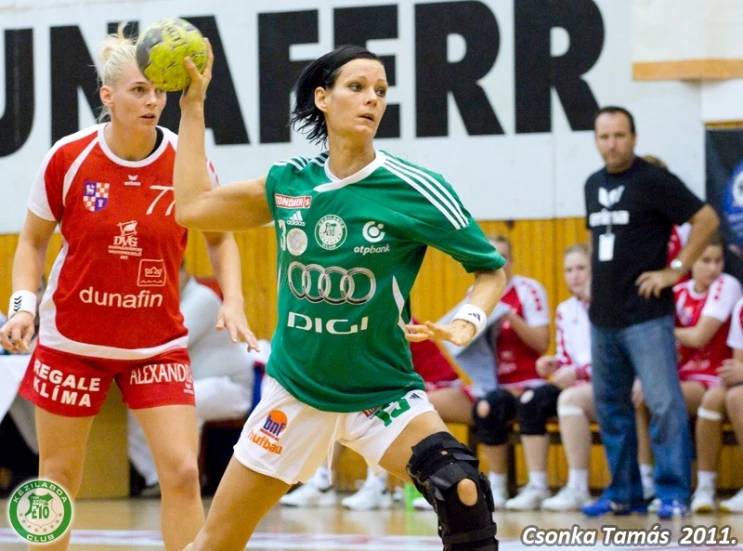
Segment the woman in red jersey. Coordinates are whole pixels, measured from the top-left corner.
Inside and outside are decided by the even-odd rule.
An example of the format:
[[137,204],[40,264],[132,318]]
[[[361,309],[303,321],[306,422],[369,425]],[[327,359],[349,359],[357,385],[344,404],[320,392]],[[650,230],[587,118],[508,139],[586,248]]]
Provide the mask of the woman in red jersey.
[[[50,274],[48,287],[39,307],[39,340],[19,392],[36,406],[40,454],[40,478],[55,481],[74,497],[80,488],[86,444],[93,420],[103,403],[111,382],[115,380],[144,430],[153,453],[162,489],[162,530],[167,550],[180,550],[195,537],[204,521],[198,477],[196,417],[186,331],[179,308],[178,271],[187,241],[187,230],[175,222],[172,181],[177,135],[156,125],[166,102],[166,94],[148,82],[138,69],[134,44],[120,30],[104,42],[101,54],[101,99],[110,122],[87,128],[58,141],[46,155],[32,187],[26,221],[21,233],[13,267],[13,292],[8,322],[0,330],[0,342],[11,351],[25,350],[33,334],[35,303],[33,292],[41,278],[49,240],[58,224],[64,241]],[[241,337],[254,349],[257,344],[244,315],[238,250],[231,234],[205,234],[209,253],[225,298],[216,327],[228,329],[234,341]],[[53,551],[68,549],[70,532],[43,548]],[[212,165],[208,165],[211,180],[217,185]]]

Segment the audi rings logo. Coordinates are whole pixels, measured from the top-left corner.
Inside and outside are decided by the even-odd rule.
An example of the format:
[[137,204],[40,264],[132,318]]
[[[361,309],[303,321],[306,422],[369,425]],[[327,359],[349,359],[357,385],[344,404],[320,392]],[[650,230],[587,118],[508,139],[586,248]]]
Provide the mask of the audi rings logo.
[[347,270],[336,266],[326,268],[317,264],[306,265],[294,260],[289,266],[287,274],[289,286],[294,296],[300,299],[305,299],[313,303],[325,302],[336,305],[345,303],[359,305],[367,302],[374,296],[376,289],[376,280],[372,270],[358,267]]

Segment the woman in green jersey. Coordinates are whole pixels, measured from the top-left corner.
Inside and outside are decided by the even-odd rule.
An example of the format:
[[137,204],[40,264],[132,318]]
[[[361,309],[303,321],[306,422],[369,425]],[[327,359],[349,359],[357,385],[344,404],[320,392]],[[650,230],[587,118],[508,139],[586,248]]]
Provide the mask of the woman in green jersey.
[[[438,339],[464,345],[483,329],[505,286],[504,260],[488,241],[443,176],[374,148],[374,138],[386,107],[387,82],[384,67],[376,55],[361,47],[343,46],[315,60],[298,79],[292,122],[312,140],[328,147],[315,158],[297,157],[274,164],[266,176],[211,189],[206,175],[204,100],[213,62],[212,54],[203,75],[186,59],[192,82],[182,97],[179,142],[174,175],[177,220],[185,226],[202,230],[243,231],[275,221],[278,246],[278,319],[261,402],[249,418],[217,492],[205,526],[189,550],[242,550],[262,517],[295,482],[308,480],[336,441],[361,453],[370,465],[416,484],[436,509],[445,550],[497,550],[490,487],[471,451],[453,438],[426,398],[422,379],[413,371],[407,341]],[[457,260],[476,277],[470,300],[449,324],[410,324],[409,294],[428,246],[437,247]]]

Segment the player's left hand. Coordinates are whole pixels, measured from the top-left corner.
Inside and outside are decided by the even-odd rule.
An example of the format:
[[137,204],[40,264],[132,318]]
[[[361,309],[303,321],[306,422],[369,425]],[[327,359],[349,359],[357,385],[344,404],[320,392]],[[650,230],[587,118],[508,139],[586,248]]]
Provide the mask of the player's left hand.
[[225,301],[222,305],[219,311],[216,327],[217,331],[227,330],[233,343],[242,341],[247,343],[249,351],[260,351],[257,339],[249,327],[247,319],[244,311],[242,302],[231,302]]
[[652,296],[659,298],[662,290],[675,284],[680,278],[679,271],[668,269],[654,271],[644,272],[638,277],[635,283],[638,287],[638,294],[646,299]]
[[720,368],[718,368],[717,373],[720,377],[727,388],[743,383],[743,363],[734,359],[726,359]]
[[439,324],[427,321],[423,324],[411,324],[405,325],[407,332],[404,337],[411,342],[420,342],[429,339],[444,341],[448,341],[458,346],[464,346],[470,342],[475,335],[476,329],[472,323],[464,320],[456,320],[447,324]]
[[199,104],[204,102],[208,86],[212,78],[212,70],[214,62],[214,56],[212,47],[210,41],[205,38],[207,49],[207,64],[202,74],[189,56],[184,59],[184,65],[190,76],[190,85],[184,90],[180,99],[180,105],[182,109],[189,104]]

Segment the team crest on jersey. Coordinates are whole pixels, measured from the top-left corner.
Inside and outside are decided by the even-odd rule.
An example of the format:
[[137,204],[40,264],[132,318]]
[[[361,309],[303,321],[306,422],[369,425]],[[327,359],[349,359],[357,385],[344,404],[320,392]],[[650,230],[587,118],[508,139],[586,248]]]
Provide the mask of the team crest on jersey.
[[323,248],[327,250],[334,250],[340,247],[346,239],[348,231],[345,222],[339,217],[335,215],[325,215],[317,223],[315,230],[315,235],[317,243]]
[[694,305],[688,306],[683,307],[679,313],[679,320],[683,326],[689,326],[692,322],[694,316],[695,310]]
[[86,209],[92,212],[96,212],[102,209],[106,206],[109,194],[110,183],[103,183],[86,181],[84,184],[83,202]]
[[287,234],[286,238],[287,248],[290,253],[295,256],[299,256],[306,251],[308,243],[308,239],[306,233],[302,230],[298,228],[292,228]]

